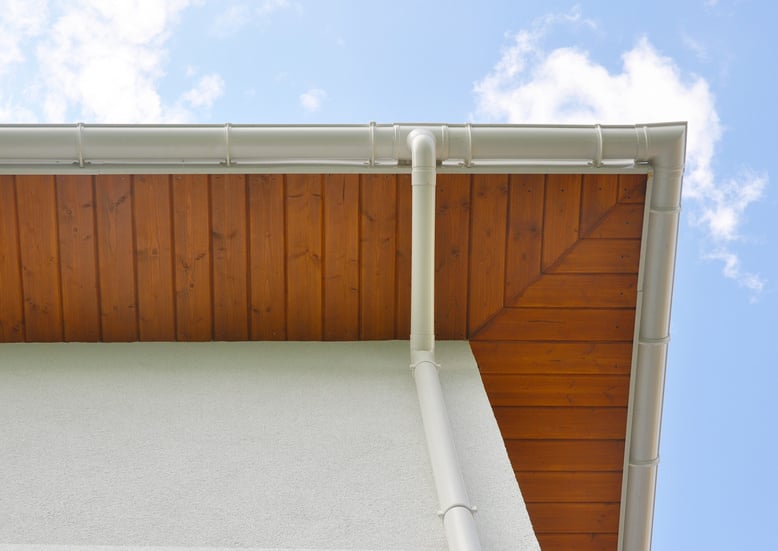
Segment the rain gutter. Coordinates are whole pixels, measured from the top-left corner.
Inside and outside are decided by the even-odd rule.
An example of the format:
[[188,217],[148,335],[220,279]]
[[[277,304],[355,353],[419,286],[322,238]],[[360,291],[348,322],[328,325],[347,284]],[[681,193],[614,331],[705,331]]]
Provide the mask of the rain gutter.
[[[339,172],[412,172],[412,132],[420,130],[435,142],[432,151],[436,172],[555,173],[615,173],[640,172],[649,174],[640,267],[619,532],[619,551],[650,550],[672,291],[686,141],[686,123],[675,123],[620,126],[392,124],[279,126],[273,125],[0,125],[0,174],[206,173]],[[433,349],[421,345],[413,362],[435,362],[428,355]],[[466,501],[457,509],[459,513],[470,507]],[[420,335],[421,342],[427,342],[427,334]]]

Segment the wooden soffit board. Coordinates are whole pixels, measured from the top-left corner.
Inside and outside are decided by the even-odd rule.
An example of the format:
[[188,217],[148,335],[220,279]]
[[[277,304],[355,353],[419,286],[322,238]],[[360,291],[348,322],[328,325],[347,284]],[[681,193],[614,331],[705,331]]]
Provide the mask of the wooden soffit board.
[[[410,310],[411,189],[409,175],[379,174],[357,175],[279,174],[271,175],[168,175],[0,176],[0,342],[182,340],[321,340],[408,339]],[[616,549],[636,294],[646,186],[646,175],[508,175],[440,174],[436,183],[436,335],[442,339],[469,339],[543,549]]]

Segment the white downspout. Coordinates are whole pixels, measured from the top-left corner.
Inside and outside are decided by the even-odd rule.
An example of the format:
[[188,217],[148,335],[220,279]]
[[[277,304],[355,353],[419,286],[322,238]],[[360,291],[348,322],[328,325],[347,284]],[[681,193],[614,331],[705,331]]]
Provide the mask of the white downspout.
[[452,432],[441,386],[434,351],[434,313],[435,203],[436,146],[434,136],[426,130],[414,130],[407,137],[412,156],[412,258],[411,291],[411,332],[410,336],[411,364],[415,381],[433,474],[439,501],[440,509],[449,549],[453,551],[480,551],[481,547],[473,515],[474,509],[470,503],[457,457]]

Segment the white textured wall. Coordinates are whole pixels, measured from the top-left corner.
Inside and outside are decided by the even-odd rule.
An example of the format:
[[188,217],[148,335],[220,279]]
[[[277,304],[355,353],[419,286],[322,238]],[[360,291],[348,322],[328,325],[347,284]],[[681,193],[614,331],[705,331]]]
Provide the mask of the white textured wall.
[[[407,341],[351,343],[173,343],[0,345],[0,548],[13,549],[12,544],[36,544],[38,550],[60,549],[54,545],[87,546],[244,547],[270,549],[446,550],[408,359]],[[465,476],[472,500],[479,508],[476,518],[485,550],[534,550],[538,547],[467,343],[438,343],[438,359]]]

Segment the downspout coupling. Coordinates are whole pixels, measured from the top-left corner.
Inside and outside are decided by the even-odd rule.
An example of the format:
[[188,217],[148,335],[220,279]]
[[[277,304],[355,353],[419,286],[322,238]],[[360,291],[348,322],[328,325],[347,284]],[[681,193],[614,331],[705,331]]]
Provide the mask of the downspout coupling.
[[408,135],[407,142],[411,151],[412,165],[412,230],[411,327],[410,342],[411,364],[416,386],[427,444],[446,537],[451,551],[481,551],[481,546],[473,515],[474,509],[468,496],[457,456],[450,422],[439,377],[439,365],[435,362],[434,341],[434,283],[436,142],[433,134],[425,130],[414,130]]

